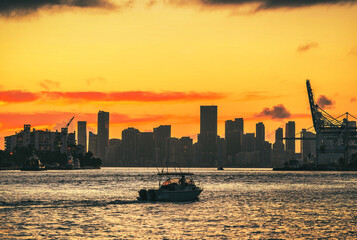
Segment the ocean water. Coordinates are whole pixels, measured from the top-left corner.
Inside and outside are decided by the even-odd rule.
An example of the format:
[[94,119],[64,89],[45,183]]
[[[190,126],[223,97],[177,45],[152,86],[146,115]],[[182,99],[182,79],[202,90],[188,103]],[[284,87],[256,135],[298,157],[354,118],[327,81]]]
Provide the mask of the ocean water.
[[188,171],[195,173],[195,180],[204,188],[199,201],[183,203],[143,203],[136,200],[140,189],[146,187],[157,187],[158,181],[155,168],[104,168],[97,170],[48,171],[40,172],[0,171],[0,239],[86,239],[90,238],[103,239],[314,239],[318,238],[357,239],[357,172],[278,172],[262,169],[227,169],[220,171],[213,169],[192,169]]

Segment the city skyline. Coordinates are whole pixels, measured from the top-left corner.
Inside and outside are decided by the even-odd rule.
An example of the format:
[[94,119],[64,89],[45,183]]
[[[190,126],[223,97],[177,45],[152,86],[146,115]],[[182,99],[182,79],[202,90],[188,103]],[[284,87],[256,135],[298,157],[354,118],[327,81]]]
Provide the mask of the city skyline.
[[[154,127],[152,122],[175,126],[172,130],[172,136],[195,136],[199,131],[199,106],[213,104],[219,106],[218,123],[218,135],[224,136],[224,120],[244,117],[246,130],[252,133],[257,122],[264,122],[267,131],[265,138],[273,142],[274,130],[291,120],[296,121],[296,129],[307,128],[312,125],[304,81],[308,78],[313,82],[317,102],[332,115],[337,116],[356,108],[357,101],[354,91],[356,87],[357,40],[357,5],[344,2],[313,2],[302,5],[278,5],[253,11],[257,4],[264,6],[264,0],[249,4],[211,4],[207,1],[195,1],[191,5],[184,0],[180,6],[162,1],[133,1],[128,8],[118,1],[95,1],[80,7],[72,1],[59,1],[52,5],[44,0],[33,6],[27,1],[21,6],[9,1],[0,9],[0,49],[1,53],[0,64],[0,149],[4,147],[4,137],[21,129],[24,122],[29,122],[37,129],[60,130],[75,113],[77,120],[87,120],[87,130],[94,132],[96,128],[96,113],[100,109],[111,113],[111,137],[120,136],[123,129],[132,126],[144,131]],[[112,3],[104,5],[98,3]]]

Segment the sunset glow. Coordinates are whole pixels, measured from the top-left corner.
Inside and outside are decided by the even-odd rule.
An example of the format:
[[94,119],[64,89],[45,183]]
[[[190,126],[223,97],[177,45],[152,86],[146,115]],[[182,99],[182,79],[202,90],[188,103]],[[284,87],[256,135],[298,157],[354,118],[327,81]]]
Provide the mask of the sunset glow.
[[[316,101],[332,115],[337,116],[347,111],[356,116],[357,60],[357,6],[354,1],[327,1],[323,4],[315,4],[308,1],[288,1],[283,5],[268,0],[244,1],[199,1],[145,1],[107,1],[95,0],[81,5],[79,1],[58,1],[54,4],[39,2],[36,6],[22,5],[0,3],[0,149],[4,149],[4,137],[22,129],[24,124],[31,124],[34,128],[60,130],[73,115],[76,121],[88,121],[88,130],[96,132],[97,111],[102,110],[110,112],[110,138],[120,138],[122,130],[128,127],[135,127],[142,131],[149,131],[162,124],[171,124],[173,137],[190,136],[195,139],[199,129],[199,106],[213,104],[218,106],[218,134],[224,137],[224,121],[240,117],[245,118],[245,132],[254,132],[256,122],[264,121],[267,139],[273,141],[276,128],[285,126],[286,121],[296,120],[296,131],[312,126],[305,81],[310,78],[315,93]],[[75,123],[70,127],[75,131]]]

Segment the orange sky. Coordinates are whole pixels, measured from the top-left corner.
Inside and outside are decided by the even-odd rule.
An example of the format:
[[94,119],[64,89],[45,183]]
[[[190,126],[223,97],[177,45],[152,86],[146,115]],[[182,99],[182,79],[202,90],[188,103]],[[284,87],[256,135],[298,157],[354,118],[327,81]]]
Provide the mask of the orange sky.
[[[355,93],[357,86],[357,4],[312,4],[302,7],[289,0],[285,6],[277,5],[275,0],[237,1],[201,0],[187,1],[118,1],[93,0],[89,6],[78,6],[76,1],[59,1],[55,6],[45,5],[38,0],[38,5],[17,7],[10,0],[0,4],[0,149],[4,149],[4,137],[18,131],[27,123],[39,129],[60,129],[74,114],[75,120],[72,129],[76,128],[76,120],[87,120],[90,130],[96,131],[96,115],[99,110],[110,111],[110,138],[121,138],[121,131],[128,127],[135,127],[142,131],[150,131],[161,124],[171,124],[173,137],[190,136],[195,138],[199,130],[199,105],[214,104],[218,106],[219,134],[224,137],[224,120],[245,117],[245,132],[255,132],[255,122],[263,121],[266,126],[266,137],[273,142],[275,128],[284,126],[287,121],[295,119],[298,130],[312,126],[306,90],[305,80],[309,77],[317,99],[321,95],[327,111],[335,116],[347,111],[356,116],[357,97]],[[285,111],[285,115],[274,114],[279,110]],[[221,2],[230,2],[233,4],[218,4]]]

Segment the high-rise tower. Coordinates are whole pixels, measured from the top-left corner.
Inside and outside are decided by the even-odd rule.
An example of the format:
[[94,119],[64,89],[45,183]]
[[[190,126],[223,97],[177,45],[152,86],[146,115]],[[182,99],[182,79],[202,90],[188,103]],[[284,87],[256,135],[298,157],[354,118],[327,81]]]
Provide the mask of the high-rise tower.
[[207,166],[213,166],[216,164],[217,144],[217,106],[200,106],[200,129],[199,142],[201,146],[201,159],[200,161],[202,165]]
[[87,127],[87,122],[85,121],[78,121],[77,124],[77,133],[78,145],[82,145],[84,148],[84,152],[87,152],[87,130],[86,125]]
[[[285,137],[288,138],[295,138],[295,121],[288,121],[290,122],[286,123]],[[290,151],[291,153],[295,153],[295,140],[293,139],[287,139],[286,142],[286,151]]]
[[97,138],[96,154],[105,164],[106,149],[109,143],[109,112],[99,111],[98,113]]

